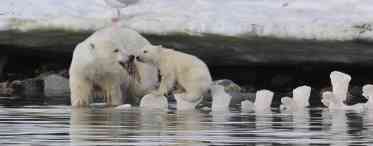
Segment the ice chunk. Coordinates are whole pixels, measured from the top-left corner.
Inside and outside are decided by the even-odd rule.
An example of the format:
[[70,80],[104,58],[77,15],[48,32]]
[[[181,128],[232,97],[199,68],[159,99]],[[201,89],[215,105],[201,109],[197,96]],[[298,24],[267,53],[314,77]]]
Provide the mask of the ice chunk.
[[212,111],[228,111],[229,109],[229,105],[232,98],[229,94],[226,93],[223,86],[219,85],[212,85],[210,89],[211,90],[212,100]]
[[274,94],[272,91],[266,90],[260,90],[256,92],[256,97],[254,105],[255,105],[255,109],[260,111],[269,109],[271,106],[272,101]]
[[322,103],[330,109],[333,110],[350,110],[360,112],[364,111],[366,108],[366,104],[364,103],[360,103],[349,106],[344,104],[343,102],[337,99],[333,93],[334,92],[326,91],[328,92],[324,92],[322,96]]
[[336,103],[337,105],[337,101],[334,96],[332,92],[328,91],[327,91],[322,94],[322,98],[321,102],[327,107],[329,108],[335,106]]
[[166,97],[162,96],[156,96],[152,94],[148,94],[146,95],[142,98],[140,103],[140,107],[150,109],[168,109],[168,102]]
[[248,112],[253,111],[254,107],[254,103],[248,100],[245,100],[241,102],[241,111],[244,112]]
[[294,99],[289,97],[283,97],[281,98],[281,102],[280,109],[282,110],[291,111],[291,110],[295,110],[299,107],[298,106]]
[[194,110],[196,106],[200,103],[200,101],[196,102],[191,102],[187,101],[182,98],[183,94],[174,94],[174,95],[176,102],[177,110],[182,111]]
[[309,99],[311,92],[311,87],[307,86],[301,86],[293,90],[293,99],[296,104],[298,108],[303,108],[309,106]]
[[362,95],[366,98],[368,99],[367,106],[369,107],[373,106],[373,85],[371,84],[366,84],[368,85],[364,85],[362,89],[362,93],[363,91]]
[[333,91],[333,95],[334,95],[338,103],[342,103],[346,98],[348,90],[350,79],[351,81],[351,76],[347,74],[337,71],[333,71],[332,73],[331,71],[330,77]]
[[124,105],[120,105],[116,107],[114,108],[120,110],[130,109],[132,106],[129,104],[122,104]]

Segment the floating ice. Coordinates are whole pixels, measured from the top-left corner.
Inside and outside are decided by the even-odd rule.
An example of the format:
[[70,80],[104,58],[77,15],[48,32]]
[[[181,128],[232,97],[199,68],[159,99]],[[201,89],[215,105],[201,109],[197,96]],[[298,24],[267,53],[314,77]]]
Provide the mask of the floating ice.
[[140,107],[150,109],[168,109],[168,102],[166,97],[162,96],[154,96],[153,94],[150,94],[146,95],[142,98],[140,103]]
[[180,96],[183,94],[174,94],[174,95],[176,102],[177,110],[183,111],[194,110],[196,106],[200,103],[200,101],[196,102],[190,102],[185,100]]
[[297,104],[293,98],[287,97],[282,97],[281,99],[281,103],[280,108],[281,110],[292,111],[297,109],[298,108]]
[[309,99],[311,92],[311,87],[307,86],[301,86],[299,87],[294,89],[293,92],[293,98],[287,97],[283,97],[281,100],[282,106],[281,104],[280,109],[285,110],[293,110],[302,109],[308,106],[309,104]]
[[332,73],[331,71],[330,77],[333,91],[333,95],[334,95],[338,103],[341,103],[346,99],[349,85],[350,79],[351,81],[351,76],[347,74],[337,71],[333,71]]
[[373,85],[371,84],[366,84],[368,85],[364,85],[362,89],[362,92],[364,93],[362,93],[364,97],[368,99],[367,106],[368,107],[372,108],[370,107],[373,106]]
[[114,108],[120,110],[130,109],[132,107],[131,104],[122,104],[124,105],[120,105],[116,107]]
[[244,112],[248,112],[253,111],[254,107],[254,103],[248,100],[245,100],[241,102],[241,111]]
[[256,97],[254,105],[255,105],[255,110],[258,111],[262,111],[267,110],[271,108],[271,105],[274,94],[272,91],[266,90],[260,90],[256,92]]
[[293,99],[295,102],[297,106],[297,107],[302,108],[309,106],[309,100],[311,92],[311,87],[307,86],[301,86],[293,90]]
[[212,85],[210,89],[211,90],[212,100],[212,111],[229,111],[229,108],[230,102],[232,98],[229,94],[226,93],[223,86],[219,85]]
[[343,106],[343,101],[342,103],[339,99],[338,101],[333,94],[333,92],[327,91],[322,94],[322,98],[321,102],[326,106],[329,108],[333,109],[334,108]]
[[364,110],[366,108],[366,104],[364,103],[360,103],[349,106],[344,104],[343,101],[342,99],[342,101],[336,98],[333,92],[327,91],[322,94],[322,103],[330,109],[333,110],[351,110],[360,112]]

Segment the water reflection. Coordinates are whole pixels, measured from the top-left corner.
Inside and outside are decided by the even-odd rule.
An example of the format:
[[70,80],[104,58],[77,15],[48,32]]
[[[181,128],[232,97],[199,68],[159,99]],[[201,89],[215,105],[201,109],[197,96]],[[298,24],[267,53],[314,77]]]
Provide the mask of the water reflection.
[[133,108],[121,110],[99,107],[95,107],[88,109],[70,109],[70,107],[61,106],[47,107],[40,106],[38,107],[8,108],[0,108],[0,144],[5,145],[70,145],[74,146],[85,145],[148,145],[152,146],[177,145],[195,145],[199,146],[220,145],[253,145],[257,146],[266,145],[366,145],[373,142],[373,119],[372,112],[359,113],[347,111],[331,111],[324,109],[307,109],[303,111],[291,112],[274,111],[241,113],[240,111],[227,111],[213,112],[191,111],[180,112],[172,110],[168,111],[149,111]]

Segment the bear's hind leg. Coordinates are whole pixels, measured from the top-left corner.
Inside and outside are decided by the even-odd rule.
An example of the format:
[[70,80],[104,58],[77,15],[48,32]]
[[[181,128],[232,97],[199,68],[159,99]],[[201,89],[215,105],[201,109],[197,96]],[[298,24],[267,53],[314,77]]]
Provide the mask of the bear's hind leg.
[[122,93],[120,85],[114,85],[110,87],[108,87],[110,88],[106,90],[107,94],[106,99],[107,97],[107,104],[111,106],[114,106],[123,104],[122,95]]
[[70,82],[69,80],[70,85],[71,97],[71,105],[75,107],[85,107],[89,105],[89,97],[91,96],[92,86],[89,82],[81,79],[77,79],[73,77],[70,77]]

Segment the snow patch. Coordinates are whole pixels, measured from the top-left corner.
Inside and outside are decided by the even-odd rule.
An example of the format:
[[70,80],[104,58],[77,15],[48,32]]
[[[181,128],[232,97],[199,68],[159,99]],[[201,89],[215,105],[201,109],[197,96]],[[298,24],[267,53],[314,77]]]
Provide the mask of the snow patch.
[[[364,39],[373,40],[373,34],[372,28],[373,24],[373,1],[369,0],[258,0],[236,0],[232,1],[222,0],[191,0],[187,1],[183,0],[141,0],[141,2],[130,6],[122,10],[122,19],[121,24],[141,32],[157,34],[182,33],[187,33],[195,35],[209,33],[230,36],[272,37],[298,39],[331,40],[341,40],[339,41],[358,39]],[[9,29],[15,29],[25,31],[43,28],[58,28],[78,30],[95,30],[110,24],[110,20],[114,13],[114,10],[105,4],[104,0],[65,0],[61,1],[51,0],[2,0],[0,3],[0,30]],[[8,24],[14,20],[21,21],[27,21],[27,23],[12,23]]]

